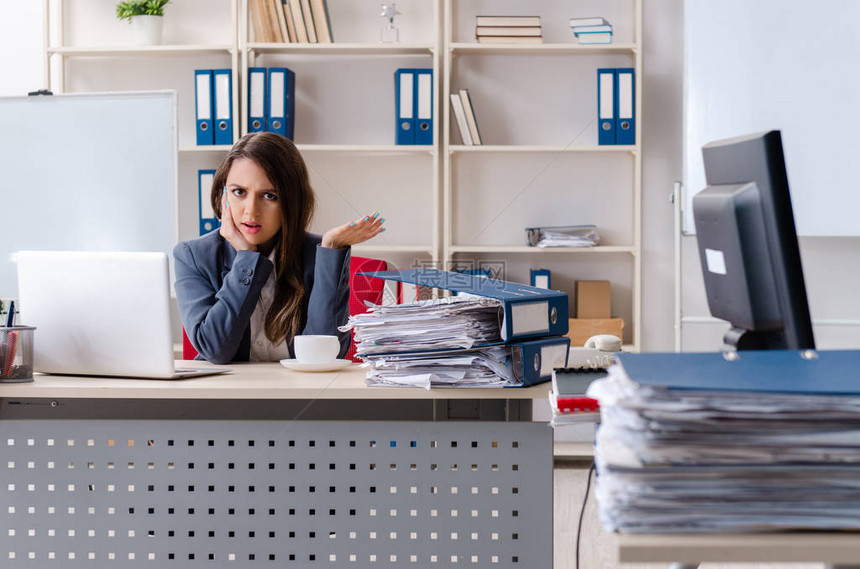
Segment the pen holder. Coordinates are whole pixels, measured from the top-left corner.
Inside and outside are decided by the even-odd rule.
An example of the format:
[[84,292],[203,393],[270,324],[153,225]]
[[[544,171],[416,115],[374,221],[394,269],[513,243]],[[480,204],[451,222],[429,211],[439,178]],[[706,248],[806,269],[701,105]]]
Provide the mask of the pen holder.
[[33,345],[35,327],[21,326],[0,327],[0,383],[17,383],[33,381]]

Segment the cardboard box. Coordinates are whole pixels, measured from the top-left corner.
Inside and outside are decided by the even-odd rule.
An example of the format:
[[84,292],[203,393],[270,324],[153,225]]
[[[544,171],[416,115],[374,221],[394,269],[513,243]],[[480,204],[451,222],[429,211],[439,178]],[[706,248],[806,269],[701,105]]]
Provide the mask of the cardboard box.
[[567,335],[571,340],[571,347],[583,346],[590,337],[600,334],[611,334],[623,340],[624,319],[620,318],[593,318],[589,319],[575,318],[569,319],[569,331]]
[[591,281],[579,280],[576,283],[576,317],[584,319],[611,319],[610,282],[606,280],[595,280]]

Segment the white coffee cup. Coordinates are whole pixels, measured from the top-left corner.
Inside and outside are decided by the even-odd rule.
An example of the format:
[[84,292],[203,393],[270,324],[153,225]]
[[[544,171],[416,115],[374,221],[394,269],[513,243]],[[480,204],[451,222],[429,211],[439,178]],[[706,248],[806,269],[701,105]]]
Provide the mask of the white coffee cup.
[[300,363],[317,364],[334,362],[340,350],[340,343],[337,336],[329,335],[299,335],[294,337],[294,344],[295,358]]

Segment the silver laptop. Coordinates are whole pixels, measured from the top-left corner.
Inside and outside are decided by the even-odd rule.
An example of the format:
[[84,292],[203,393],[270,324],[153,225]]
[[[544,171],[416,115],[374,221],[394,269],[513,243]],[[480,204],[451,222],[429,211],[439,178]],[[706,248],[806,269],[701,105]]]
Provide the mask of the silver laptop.
[[19,323],[36,327],[34,339],[34,371],[43,373],[169,379],[224,373],[228,368],[175,369],[171,329],[168,257],[163,253],[127,252],[28,251],[17,252]]

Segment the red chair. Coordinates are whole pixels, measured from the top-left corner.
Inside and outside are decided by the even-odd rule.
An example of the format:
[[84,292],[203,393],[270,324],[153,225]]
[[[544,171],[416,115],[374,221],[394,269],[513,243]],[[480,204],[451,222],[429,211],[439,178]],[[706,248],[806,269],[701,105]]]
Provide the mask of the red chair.
[[[364,272],[382,271],[387,270],[387,263],[381,260],[359,257],[351,257],[349,283],[350,287],[349,308],[350,314],[358,314],[367,312],[367,307],[363,301],[368,301],[375,304],[381,304],[383,296],[384,280],[357,275],[357,273]],[[199,354],[191,343],[183,326],[183,360],[193,360]],[[354,361],[361,361],[355,355],[354,339],[345,357]]]
[[[350,284],[349,313],[353,315],[365,313],[368,309],[364,301],[368,301],[374,304],[382,304],[385,280],[359,275],[357,273],[380,271],[385,271],[388,267],[387,262],[383,260],[359,257],[351,257],[349,285]],[[354,355],[356,351],[353,332],[353,338],[345,358],[355,361],[362,361]]]

